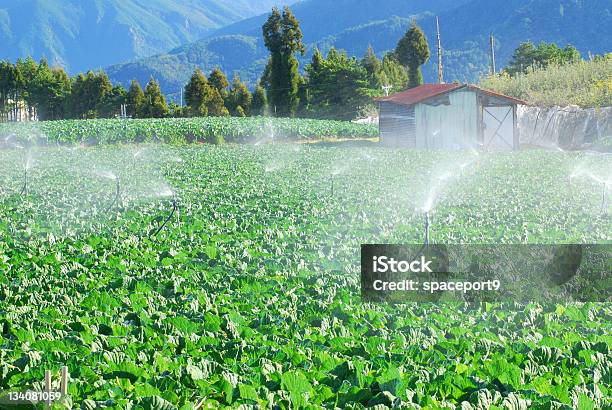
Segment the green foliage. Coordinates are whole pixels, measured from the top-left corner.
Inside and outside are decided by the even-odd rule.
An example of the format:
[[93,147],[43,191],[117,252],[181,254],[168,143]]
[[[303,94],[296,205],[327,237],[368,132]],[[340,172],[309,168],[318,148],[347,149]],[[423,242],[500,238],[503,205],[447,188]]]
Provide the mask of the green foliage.
[[143,116],[149,118],[162,118],[168,116],[169,110],[165,97],[162,94],[159,84],[152,77],[146,86],[144,93],[144,103],[142,108]]
[[96,141],[101,144],[144,142],[164,142],[178,144],[196,141],[210,141],[216,136],[222,137],[228,142],[255,142],[271,130],[278,140],[305,140],[326,137],[354,138],[359,137],[377,137],[379,128],[372,125],[351,123],[346,121],[253,117],[244,118],[234,117],[217,118],[213,117],[203,117],[201,118],[176,118],[124,120],[120,119],[80,120],[72,120],[52,121],[36,123],[0,124],[0,135],[15,134],[15,139],[25,144],[54,142],[63,143],[78,143]]
[[309,102],[307,109],[310,115],[321,118],[354,119],[365,105],[371,101],[371,86],[374,76],[368,76],[368,72],[356,58],[348,58],[344,52],[340,53],[333,48],[329,52],[327,58],[323,58],[319,51],[315,50],[311,63],[306,68],[308,79],[307,85]]
[[39,65],[35,76],[29,85],[30,91],[29,103],[35,108],[39,120],[50,120],[64,118],[67,116],[66,110],[68,102],[68,98],[71,92],[71,86],[70,79],[65,71],[60,68],[50,68],[45,60],[42,60]]
[[219,68],[215,68],[208,77],[208,81],[210,85],[216,89],[223,98],[227,98],[227,87],[230,86],[226,76]]
[[265,90],[260,84],[257,84],[253,93],[252,98],[251,114],[260,116],[266,114],[268,106],[267,98]]
[[141,117],[144,113],[145,97],[144,93],[138,81],[134,79],[131,84],[127,96],[127,107],[128,115],[132,118],[137,118]]
[[413,21],[410,28],[406,33],[399,41],[394,51],[394,55],[398,62],[407,68],[408,72],[408,88],[412,88],[417,86],[423,84],[423,79],[420,67],[428,61],[430,56],[430,52],[427,38],[420,27]]
[[235,75],[233,79],[231,88],[227,97],[226,105],[231,115],[241,117],[248,116],[253,101],[253,97],[246,85],[241,81],[239,76]]
[[78,74],[72,85],[71,95],[68,99],[71,118],[97,118],[101,116],[101,112],[104,104],[111,95],[113,91],[113,87],[106,73],[102,71],[98,72],[89,71],[85,74]]
[[[363,408],[560,409],[609,407],[612,342],[609,331],[611,303],[518,304],[420,303],[391,305],[362,303],[359,285],[359,246],[363,243],[410,243],[422,239],[422,214],[412,211],[421,205],[439,168],[465,162],[466,152],[435,152],[353,147],[272,144],[256,146],[243,145],[171,147],[157,145],[84,148],[41,148],[31,176],[31,195],[21,198],[11,192],[18,190],[22,159],[14,150],[0,150],[0,273],[0,391],[23,391],[40,387],[47,368],[57,381],[60,365],[69,366],[71,408],[189,409],[194,408]],[[588,183],[574,187],[572,196],[562,181],[578,162],[609,170],[609,159],[584,153],[523,152],[479,155],[479,166],[465,168],[465,178],[450,188],[433,213],[432,239],[441,243],[610,242],[610,218],[598,214],[600,185]],[[160,182],[173,186],[181,211],[155,239],[146,236],[171,206],[169,199],[156,195]],[[92,171],[109,169],[120,176],[124,195],[115,209],[108,211],[113,182],[95,175]],[[335,178],[335,195],[330,195],[330,173],[340,167],[345,170]],[[147,120],[153,124],[178,120]],[[105,121],[123,127],[127,122]]]
[[298,89],[300,81],[300,76],[298,70],[298,61],[293,54],[297,53],[304,54],[306,48],[302,42],[302,34],[298,21],[288,7],[284,8],[282,16],[276,6],[262,27],[265,46],[270,52],[270,57],[261,82],[265,86],[270,106],[274,108],[273,112],[275,116],[284,117],[293,117],[299,105]]
[[200,69],[196,69],[187,85],[185,87],[185,98],[189,113],[193,116],[204,116],[208,115],[208,103],[210,100],[213,92],[213,88],[210,85],[206,77]]
[[569,64],[559,65],[550,65],[545,68],[530,69],[524,74],[518,73],[512,77],[505,73],[483,79],[480,84],[485,87],[507,95],[522,99],[534,105],[553,106],[566,106],[571,104],[583,107],[603,107],[612,105],[612,53],[605,56],[596,58],[591,61],[581,61]]
[[529,69],[540,68],[545,68],[550,65],[560,65],[574,63],[580,61],[580,54],[576,48],[569,44],[564,48],[560,48],[554,43],[541,42],[536,46],[530,41],[520,44],[518,48],[516,49],[504,71],[513,76],[520,73],[523,74],[527,73]]

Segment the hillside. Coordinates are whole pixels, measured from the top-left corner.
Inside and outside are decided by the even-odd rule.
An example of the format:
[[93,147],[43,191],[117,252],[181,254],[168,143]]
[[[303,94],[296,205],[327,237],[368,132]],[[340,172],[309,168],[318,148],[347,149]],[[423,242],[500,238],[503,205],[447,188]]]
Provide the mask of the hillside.
[[233,0],[231,5],[222,0],[12,0],[0,2],[0,59],[15,60],[20,57],[33,56],[37,59],[45,56],[54,64],[62,65],[72,73],[89,69],[102,67],[159,53],[203,37],[215,29],[264,12],[280,1],[274,0]]
[[[597,28],[612,26],[612,7],[609,0],[534,0],[527,2],[523,0],[509,0],[501,3],[482,0],[447,1],[359,0],[341,0],[334,2],[323,0],[308,0],[294,5],[292,9],[300,21],[308,51],[302,62],[302,67],[308,60],[315,46],[325,50],[332,46],[347,50],[351,55],[362,56],[370,43],[379,55],[393,48],[409,25],[411,17],[416,17],[428,35],[433,57],[424,69],[425,81],[435,80],[435,14],[440,16],[443,46],[445,50],[445,77],[447,81],[457,80],[475,82],[489,70],[488,35],[495,34],[498,65],[503,67],[519,43],[526,40],[556,42],[562,45],[574,44],[585,57],[589,52],[599,54],[610,50],[611,37]],[[135,77],[144,82],[152,75],[160,80],[165,91],[171,94],[178,91],[187,80],[193,68],[197,66],[207,71],[217,66],[230,74],[235,71],[252,84],[257,80],[263,68],[267,54],[261,39],[261,26],[266,18],[267,14],[242,21],[215,31],[204,39],[147,59],[108,68],[113,79],[126,83]]]

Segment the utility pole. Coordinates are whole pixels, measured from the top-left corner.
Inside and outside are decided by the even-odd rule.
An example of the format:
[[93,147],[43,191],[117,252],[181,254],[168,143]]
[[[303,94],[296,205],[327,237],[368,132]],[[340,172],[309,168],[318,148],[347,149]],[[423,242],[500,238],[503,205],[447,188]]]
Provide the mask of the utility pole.
[[389,96],[389,91],[394,87],[391,85],[385,85],[383,86],[382,87],[382,88],[385,92],[386,96]]
[[492,34],[490,37],[491,61],[492,63],[492,74],[495,75],[496,75],[496,67],[495,56],[494,41],[494,37]]
[[436,17],[437,34],[438,54],[438,83],[443,85],[444,81],[443,70],[442,53],[441,40],[439,22],[437,15]]

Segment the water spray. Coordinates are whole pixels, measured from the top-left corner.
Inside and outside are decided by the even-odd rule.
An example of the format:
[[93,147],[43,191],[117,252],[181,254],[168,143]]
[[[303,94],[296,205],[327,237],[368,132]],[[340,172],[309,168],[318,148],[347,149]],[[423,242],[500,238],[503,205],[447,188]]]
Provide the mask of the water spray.
[[424,245],[428,247],[430,240],[430,215],[429,210],[425,210],[425,222],[424,226],[425,230],[424,235]]
[[21,196],[27,196],[28,194],[28,171],[30,167],[31,163],[31,156],[29,152],[28,152],[26,156],[26,158],[24,166],[23,181],[23,185],[21,190],[20,193]]
[[172,198],[171,205],[172,206],[171,210],[169,214],[161,225],[156,229],[154,233],[150,234],[149,237],[156,237],[166,226],[173,217],[174,215],[179,213],[180,211],[178,205],[178,203],[174,194],[172,194]]
[[109,212],[120,200],[121,192],[121,188],[120,179],[118,176],[112,175],[112,179],[116,180],[115,181],[115,194],[113,200],[105,212]]
[[23,181],[23,185],[21,190],[20,193],[21,196],[27,196],[28,194],[28,168],[26,167],[24,168]]
[[608,181],[603,181],[602,183],[603,187],[602,192],[601,213],[602,214],[604,215],[607,214],[606,199],[607,193],[607,189]]

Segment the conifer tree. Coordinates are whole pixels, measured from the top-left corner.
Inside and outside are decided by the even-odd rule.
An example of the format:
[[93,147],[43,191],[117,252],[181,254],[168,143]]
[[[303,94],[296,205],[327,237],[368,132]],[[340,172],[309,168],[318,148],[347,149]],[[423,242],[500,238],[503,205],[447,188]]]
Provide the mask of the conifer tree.
[[408,88],[412,88],[422,84],[423,80],[421,70],[421,66],[427,62],[430,56],[430,51],[427,39],[421,28],[417,25],[415,20],[413,20],[409,29],[403,37],[399,40],[394,53],[398,62],[407,68],[408,72]]

